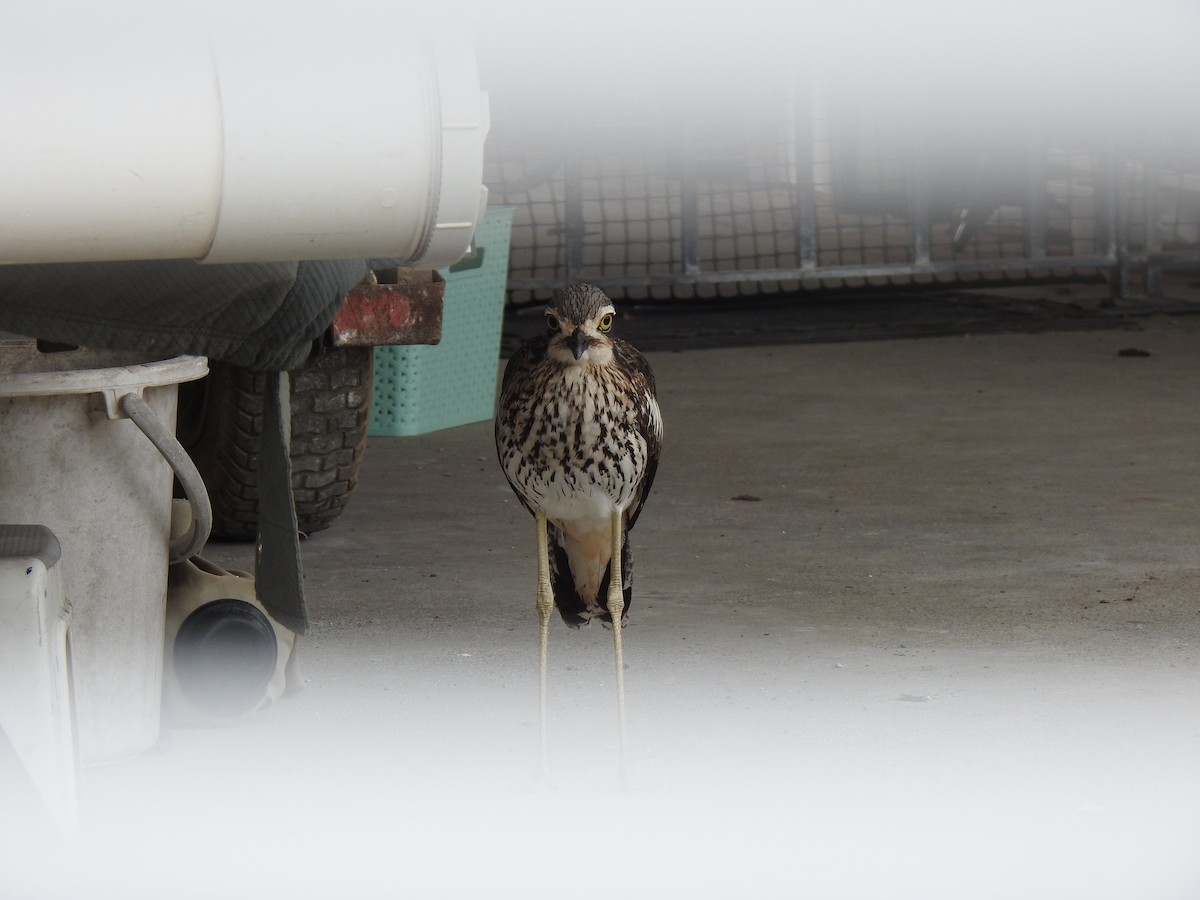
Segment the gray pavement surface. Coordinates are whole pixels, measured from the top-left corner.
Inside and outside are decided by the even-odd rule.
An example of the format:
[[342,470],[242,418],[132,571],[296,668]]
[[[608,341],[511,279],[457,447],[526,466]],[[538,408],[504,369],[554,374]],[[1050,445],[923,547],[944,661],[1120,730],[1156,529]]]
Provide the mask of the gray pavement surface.
[[[551,630],[551,786],[536,783],[537,713],[533,522],[511,494],[495,461],[489,422],[412,438],[371,438],[360,488],[341,521],[303,544],[313,628],[303,642],[304,689],[234,728],[169,727],[156,753],[84,774],[85,846],[60,879],[94,897],[465,897],[1186,898],[1200,896],[1200,591],[1200,317],[1153,316],[1116,328],[652,352],[667,434],[658,480],[632,538],[636,554],[634,601],[625,643],[631,775],[619,781],[610,633],[597,626]],[[250,547],[213,544],[207,555],[224,565],[249,566]]]

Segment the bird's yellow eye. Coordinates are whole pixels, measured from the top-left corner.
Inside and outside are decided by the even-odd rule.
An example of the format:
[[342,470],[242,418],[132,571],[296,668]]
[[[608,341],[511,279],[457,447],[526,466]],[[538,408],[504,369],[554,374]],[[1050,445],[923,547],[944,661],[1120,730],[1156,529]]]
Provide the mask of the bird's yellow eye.
[[598,321],[598,330],[606,334],[611,329],[613,322],[613,313],[607,313]]
[[560,323],[556,316],[552,312],[547,312],[545,316],[548,329],[551,333],[557,333],[561,327]]

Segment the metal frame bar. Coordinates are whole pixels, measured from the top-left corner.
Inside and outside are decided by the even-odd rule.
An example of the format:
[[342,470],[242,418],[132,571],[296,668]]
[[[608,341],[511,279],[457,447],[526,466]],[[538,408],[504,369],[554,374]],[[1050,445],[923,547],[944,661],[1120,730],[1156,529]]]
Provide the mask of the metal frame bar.
[[[1097,255],[1093,256],[1047,257],[1040,259],[975,260],[952,262],[932,262],[922,265],[908,263],[876,265],[816,266],[812,267],[725,271],[702,271],[696,274],[628,276],[615,277],[593,276],[587,280],[602,288],[644,288],[658,286],[691,286],[770,281],[813,281],[821,279],[834,279],[927,276],[948,276],[993,273],[1050,272],[1069,269],[1115,269],[1119,263],[1115,256]],[[542,281],[509,280],[509,290],[544,290],[558,285]]]
[[1162,295],[1161,277],[1163,269],[1153,260],[1162,254],[1162,239],[1160,227],[1160,219],[1161,213],[1159,203],[1162,178],[1161,167],[1156,151],[1148,144],[1142,154],[1142,179],[1145,226],[1144,249],[1148,260],[1143,273],[1143,289],[1148,296],[1157,297]]
[[1124,161],[1111,142],[1101,167],[1106,175],[1104,182],[1106,205],[1107,243],[1107,254],[1115,260],[1115,275],[1111,285],[1113,294],[1119,299],[1129,296],[1130,271],[1129,260],[1128,225],[1129,220],[1128,197],[1124,187]]
[[787,111],[785,152],[786,156],[786,179],[793,187],[793,228],[797,260],[802,270],[814,269],[818,264],[816,194],[814,185],[813,122],[815,107],[811,90],[799,90],[798,73],[793,72],[789,85],[789,100]]
[[1043,260],[1047,258],[1046,243],[1046,207],[1045,202],[1046,182],[1045,147],[1031,140],[1027,156],[1026,205],[1026,252],[1031,260]]
[[695,276],[701,273],[699,242],[699,189],[697,176],[693,165],[692,156],[685,147],[682,176],[680,186],[680,208],[682,255],[685,276]]
[[564,160],[564,234],[566,245],[566,268],[568,281],[576,281],[582,278],[584,251],[585,227],[583,213],[582,172],[580,152],[576,148]]
[[931,259],[929,192],[929,175],[927,158],[918,139],[914,139],[909,147],[911,171],[908,185],[912,236],[912,257],[914,266],[920,268],[930,265]]

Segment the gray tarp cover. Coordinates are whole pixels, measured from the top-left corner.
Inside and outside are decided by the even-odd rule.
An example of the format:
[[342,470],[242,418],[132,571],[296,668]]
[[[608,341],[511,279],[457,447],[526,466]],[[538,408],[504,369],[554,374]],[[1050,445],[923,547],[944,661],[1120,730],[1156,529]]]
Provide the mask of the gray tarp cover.
[[52,341],[106,348],[137,350],[166,355],[183,354],[201,355],[260,370],[287,370],[306,359],[313,340],[326,329],[345,294],[369,270],[366,260],[217,265],[208,266],[189,261],[162,261],[0,266],[0,329]]
[[[0,329],[50,341],[101,348],[140,350],[160,356],[183,354],[200,355],[259,370],[284,371],[300,364],[309,354],[314,340],[326,330],[345,294],[368,272],[367,260],[214,265],[172,260],[160,261],[0,266]],[[260,600],[279,622],[302,634],[307,626],[295,515],[291,502],[287,420],[286,379],[268,378],[268,402],[276,412],[265,425],[260,460],[260,523],[260,548],[255,580]]]

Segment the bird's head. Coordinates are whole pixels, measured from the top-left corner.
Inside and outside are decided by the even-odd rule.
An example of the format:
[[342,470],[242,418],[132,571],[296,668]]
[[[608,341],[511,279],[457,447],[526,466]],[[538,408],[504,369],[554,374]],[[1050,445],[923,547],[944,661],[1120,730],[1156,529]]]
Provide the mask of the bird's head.
[[598,288],[592,285],[579,283],[570,285],[557,291],[545,311],[548,333],[548,356],[566,365],[606,364],[612,359],[612,341],[610,334],[616,312],[611,300]]

